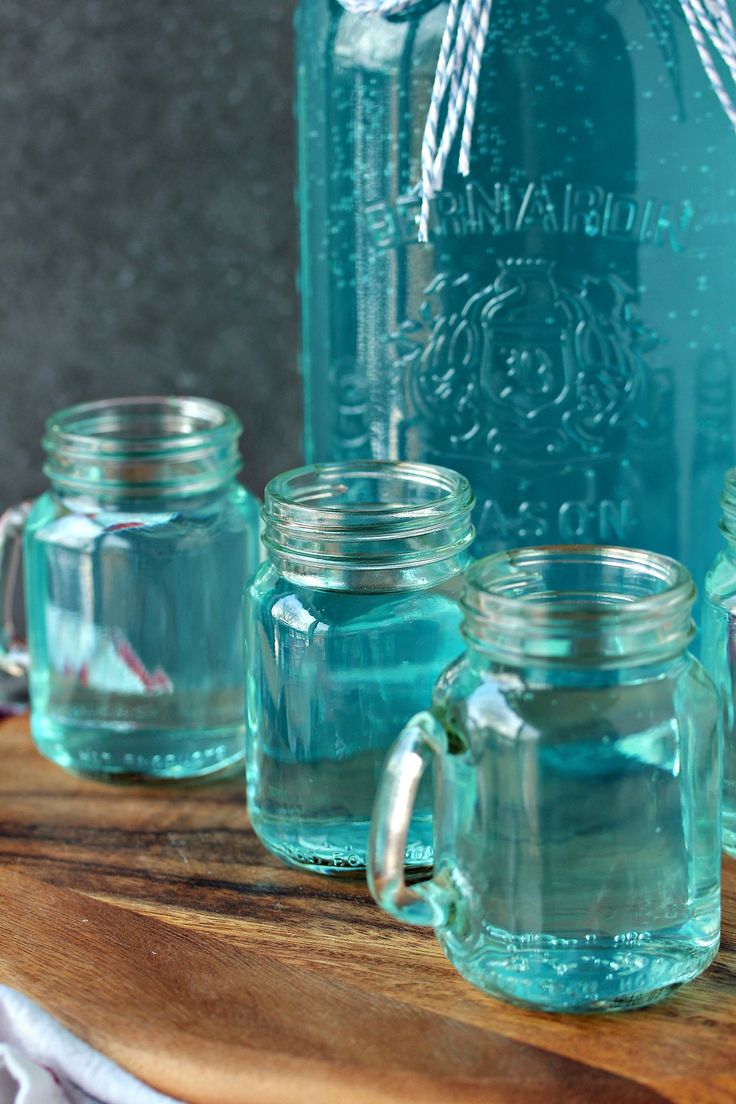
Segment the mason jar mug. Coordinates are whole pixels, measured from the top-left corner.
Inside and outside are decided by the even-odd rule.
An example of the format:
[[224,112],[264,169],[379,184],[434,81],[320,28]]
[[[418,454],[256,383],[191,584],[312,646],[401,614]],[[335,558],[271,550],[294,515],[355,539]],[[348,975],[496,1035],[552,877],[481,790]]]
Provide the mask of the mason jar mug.
[[50,489],[33,503],[9,510],[0,524],[1,574],[8,609],[22,534],[28,647],[14,638],[12,624],[4,625],[3,667],[16,673],[29,667],[32,735],[39,749],[52,760],[74,771],[103,778],[181,778],[211,775],[230,768],[244,757],[243,686],[239,596],[259,557],[257,501],[234,479],[241,466],[238,444],[241,427],[233,412],[219,403],[196,398],[135,398],[86,403],[62,411],[48,420],[44,443]]
[[[581,546],[534,549],[497,554],[471,567],[463,602],[467,652],[438,679],[431,708],[409,722],[388,758],[374,813],[369,878],[374,897],[388,912],[411,923],[433,925],[446,955],[469,981],[487,992],[524,1005],[560,1012],[629,1008],[648,1003],[701,972],[717,953],[720,919],[720,714],[716,690],[704,670],[688,653],[694,588],[688,572],[675,561],[638,550]],[[402,862],[405,835],[422,769],[431,767],[436,788],[434,873],[430,882],[406,886]]]
[[[439,672],[462,650],[459,601],[460,579],[474,534],[470,519],[474,498],[466,480],[452,471],[427,465],[358,462],[302,468],[277,477],[266,488],[263,515],[267,560],[246,592],[247,786],[250,819],[263,844],[289,864],[326,874],[364,873],[371,811],[383,759],[395,733],[395,717],[408,719],[426,699]],[[431,866],[431,792],[425,787],[418,797],[401,856],[411,868]]]

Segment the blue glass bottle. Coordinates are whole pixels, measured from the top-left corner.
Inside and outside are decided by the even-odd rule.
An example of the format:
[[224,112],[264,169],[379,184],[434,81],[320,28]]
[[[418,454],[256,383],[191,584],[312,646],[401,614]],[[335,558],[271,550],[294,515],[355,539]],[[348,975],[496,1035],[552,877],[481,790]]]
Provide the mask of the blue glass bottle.
[[[467,480],[453,472],[426,465],[357,462],[303,468],[272,479],[265,492],[263,541],[269,557],[246,592],[247,778],[249,816],[256,832],[269,849],[289,864],[327,874],[362,873],[365,867],[370,814],[383,759],[395,732],[396,717],[407,719],[426,699],[439,672],[461,651],[459,597],[460,574],[467,563],[473,534],[470,516],[474,501]],[[403,854],[413,868],[431,865],[431,791],[421,793]]]
[[[720,710],[715,686],[688,651],[694,588],[688,572],[674,560],[635,550],[579,546],[521,550],[481,560],[468,571],[463,629],[468,651],[438,679],[431,710],[412,719],[387,759],[373,820],[369,880],[378,903],[401,920],[434,926],[445,953],[464,976],[481,989],[520,1004],[558,1012],[629,1008],[649,1003],[704,970],[717,952],[720,922]],[[437,789],[434,878],[411,889],[404,884],[402,856],[406,827],[423,768],[432,767]]]
[[701,503],[717,498],[720,476],[698,443],[701,379],[719,364],[723,447],[734,462],[734,383],[736,272],[736,140],[677,0],[494,0],[482,63],[468,177],[460,175],[454,147],[439,192],[430,202],[428,243],[418,242],[422,140],[448,7],[446,2],[419,3],[395,18],[352,13],[348,0],[301,0],[297,22],[303,325],[308,460],[340,460],[363,455],[444,463],[467,475],[477,494],[478,554],[528,544],[597,542],[648,548],[684,559],[696,572],[715,555],[717,538],[701,530]]
[[2,648],[4,667],[17,671],[30,663],[31,730],[38,748],[52,760],[77,773],[108,779],[176,779],[213,775],[233,768],[244,756],[243,685],[239,595],[259,562],[258,503],[235,479],[241,465],[237,442],[242,428],[231,409],[204,399],[136,398],[89,403],[67,409],[49,419],[44,440],[50,489],[31,505],[8,512],[2,521],[2,576],[7,603],[19,538],[23,532],[28,646],[27,657],[6,624]]
[[720,691],[724,712],[724,782],[723,805],[723,849],[736,858],[736,697],[734,691],[736,675],[736,469],[730,469],[726,475],[723,493],[720,500],[722,509],[721,531],[725,540],[706,577],[704,602],[702,616],[702,660]]

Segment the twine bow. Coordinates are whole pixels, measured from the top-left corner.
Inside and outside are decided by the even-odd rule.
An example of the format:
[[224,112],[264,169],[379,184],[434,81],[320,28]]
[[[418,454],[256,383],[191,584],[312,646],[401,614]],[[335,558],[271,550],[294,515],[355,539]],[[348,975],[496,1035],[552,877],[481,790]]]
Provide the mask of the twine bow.
[[736,33],[727,0],[679,0],[707,76],[732,125],[736,130],[736,108],[719,71],[714,54],[718,56],[727,69],[732,81],[736,82]]
[[[465,177],[470,175],[470,157],[482,61],[489,29],[493,0],[450,0],[422,144],[422,201],[419,225],[419,241],[428,242],[430,201],[442,190],[446,168],[457,134],[461,134],[458,158],[458,172]],[[720,71],[717,59],[724,65],[732,81],[736,83],[736,33],[727,0],[679,0],[702,63],[713,89],[732,125],[736,130],[736,107]],[[408,13],[424,4],[426,0],[339,0],[343,8],[356,15],[394,16]],[[445,113],[442,128],[439,121],[444,108]]]

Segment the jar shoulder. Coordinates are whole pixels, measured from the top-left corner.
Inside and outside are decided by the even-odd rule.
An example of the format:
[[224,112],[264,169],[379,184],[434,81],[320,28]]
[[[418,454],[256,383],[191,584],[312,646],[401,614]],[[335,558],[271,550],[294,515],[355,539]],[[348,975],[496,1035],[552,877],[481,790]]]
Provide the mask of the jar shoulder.
[[41,530],[47,525],[69,512],[61,499],[50,491],[46,491],[37,497],[33,502],[26,521],[25,529],[26,537]]
[[[607,70],[628,81],[624,91],[630,93],[632,83],[651,99],[652,73],[663,88],[671,111],[659,124],[693,122],[680,110],[679,99],[692,81],[704,87],[708,79],[695,53],[692,33],[676,6],[656,12],[656,21],[643,5],[633,5],[627,0],[576,0],[562,8],[553,4],[545,12],[532,0],[513,0],[494,6],[483,64],[490,58],[506,77],[528,85],[529,91],[545,97],[551,90],[543,81],[544,72],[568,73],[595,93],[605,86]],[[339,75],[340,70],[400,79],[408,72],[428,80],[431,87],[449,14],[447,0],[430,0],[418,10],[389,19],[353,13],[331,0],[300,0],[295,23],[301,68],[310,71],[334,64]],[[663,49],[673,52],[669,63]]]
[[374,631],[411,632],[423,625],[451,633],[459,653],[462,649],[460,630],[461,614],[454,589],[450,586],[379,594],[309,588],[301,586],[283,577],[269,561],[263,563],[247,589],[246,600],[256,618],[262,622],[269,621],[281,631],[292,634],[361,633]]
[[189,524],[201,532],[249,533],[255,541],[259,527],[259,502],[248,490],[234,482],[219,493],[196,499],[169,498],[164,495],[146,500],[101,502],[88,497],[69,497],[61,495],[50,489],[41,494],[33,503],[27,520],[25,533],[27,541],[46,540],[62,545],[76,545],[92,538],[121,533],[128,529],[143,532],[153,528],[162,533],[167,527]]
[[629,679],[597,673],[598,685],[585,681],[591,677],[582,673],[579,679],[540,678],[538,671],[532,678],[522,671],[490,666],[480,667],[464,656],[449,667],[437,683],[432,708],[450,733],[459,734],[468,746],[491,739],[528,742],[565,739],[614,738],[635,733],[645,728],[687,724],[692,718],[703,731],[714,731],[719,717],[718,694],[706,669],[689,653],[667,667],[648,675],[638,672]]

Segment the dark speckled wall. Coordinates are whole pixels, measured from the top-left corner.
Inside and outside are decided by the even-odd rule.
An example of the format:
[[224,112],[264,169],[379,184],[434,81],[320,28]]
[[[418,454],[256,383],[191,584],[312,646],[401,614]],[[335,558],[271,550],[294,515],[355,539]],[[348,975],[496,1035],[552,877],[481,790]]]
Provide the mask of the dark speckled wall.
[[4,0],[0,6],[0,375],[3,413],[0,440],[0,502],[7,504],[42,487],[40,440],[43,420],[54,409],[89,398],[138,393],[187,393],[214,396],[234,406],[244,423],[245,482],[260,492],[264,479],[301,459],[300,387],[297,375],[297,323],[292,100],[292,0]]

